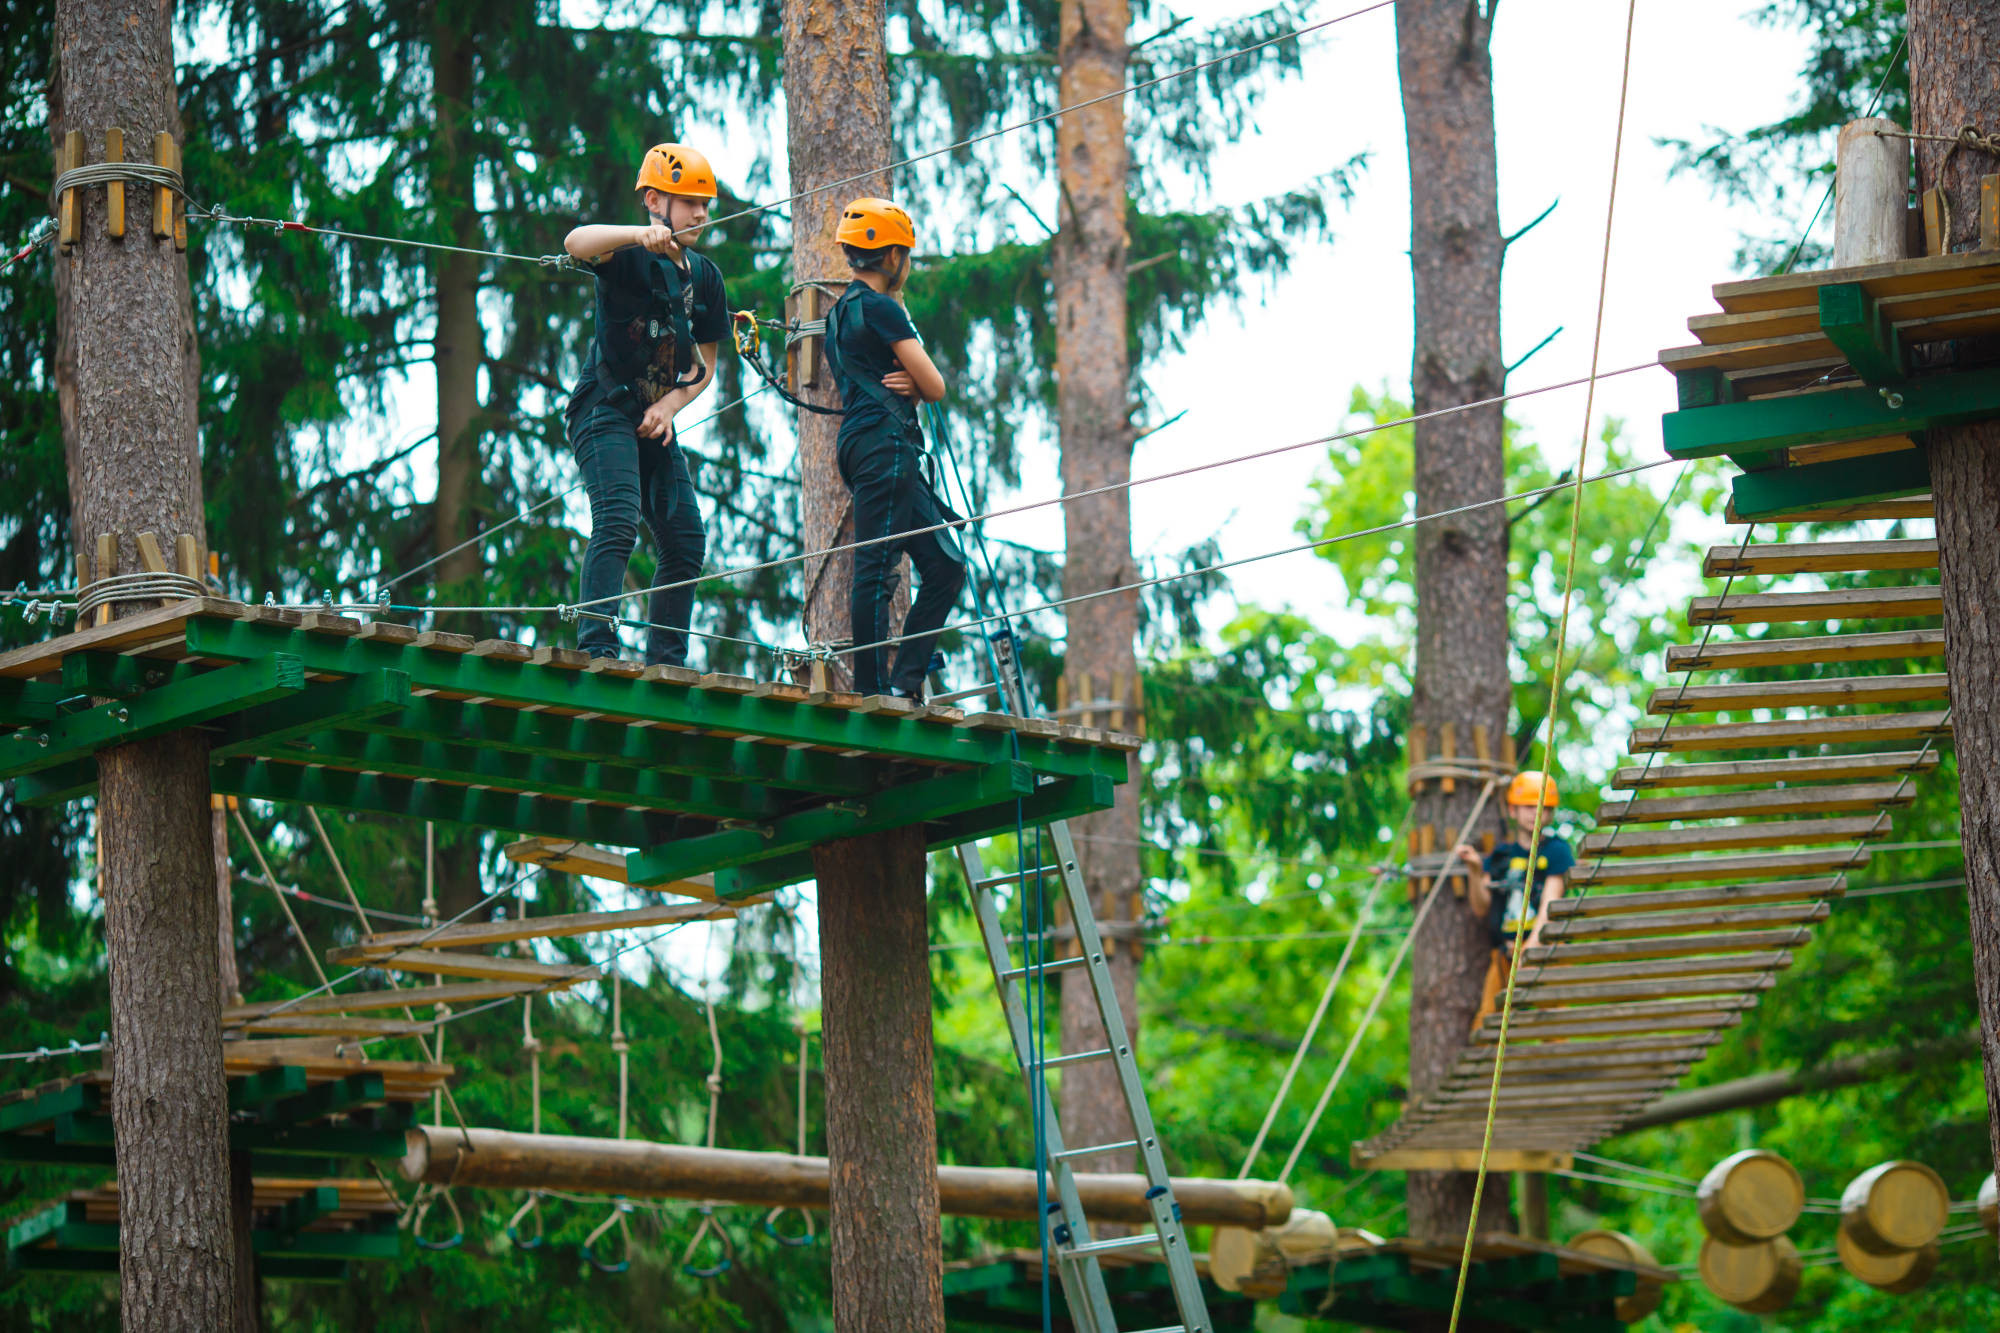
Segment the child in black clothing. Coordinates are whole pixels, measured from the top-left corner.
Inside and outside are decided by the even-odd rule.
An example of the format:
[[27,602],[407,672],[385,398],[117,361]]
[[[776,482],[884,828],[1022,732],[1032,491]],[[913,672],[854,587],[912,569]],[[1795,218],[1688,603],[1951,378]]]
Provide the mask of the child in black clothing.
[[[854,551],[854,581],[850,601],[855,689],[866,696],[886,691],[920,701],[936,637],[965,582],[964,558],[950,530],[916,531],[956,520],[925,479],[917,401],[937,402],[946,388],[897,298],[908,279],[915,231],[907,212],[883,199],[863,198],[844,209],[836,233],[856,276],[830,312],[825,346],[845,407],[838,443],[838,466],[853,497],[856,542],[905,533],[916,535],[865,545]],[[918,571],[917,594],[902,628],[904,639],[889,662],[889,605],[896,589],[898,560],[906,552]]]
[[[1510,969],[1517,935],[1524,949],[1539,944],[1541,931],[1548,918],[1548,905],[1563,894],[1566,877],[1577,861],[1569,842],[1550,831],[1559,797],[1553,782],[1545,783],[1541,773],[1519,773],[1513,777],[1505,797],[1507,818],[1517,838],[1499,843],[1484,857],[1465,844],[1453,849],[1457,859],[1469,867],[1467,902],[1474,915],[1486,918],[1492,949],[1481,1006],[1474,1020],[1475,1031],[1488,1013],[1495,1012]],[[1538,806],[1542,807],[1540,841],[1533,867],[1526,843],[1536,826]]]

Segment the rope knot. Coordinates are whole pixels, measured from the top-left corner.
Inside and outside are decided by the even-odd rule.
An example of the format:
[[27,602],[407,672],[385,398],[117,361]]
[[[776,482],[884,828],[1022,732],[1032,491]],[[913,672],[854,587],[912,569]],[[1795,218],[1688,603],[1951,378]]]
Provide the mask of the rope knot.
[[523,1039],[523,1049],[532,1054],[539,1053],[543,1048],[543,1041],[536,1037],[530,1036]]
[[712,1073],[704,1080],[708,1090],[712,1093],[721,1093],[723,1086],[723,1081],[720,1075]]

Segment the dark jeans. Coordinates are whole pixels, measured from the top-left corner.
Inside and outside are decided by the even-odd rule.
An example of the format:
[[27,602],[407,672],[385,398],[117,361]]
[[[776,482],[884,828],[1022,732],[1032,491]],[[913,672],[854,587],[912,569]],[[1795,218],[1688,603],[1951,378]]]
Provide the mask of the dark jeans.
[[[887,686],[908,695],[920,695],[938,631],[957,599],[965,582],[964,558],[950,530],[939,530],[859,548],[854,553],[854,580],[850,603],[852,634],[858,648],[892,637],[888,608],[897,588],[899,558],[907,552],[917,570],[916,597],[901,630],[906,637],[895,652],[892,668],[887,646],[854,653],[855,689],[863,695],[878,694]],[[856,541],[927,527],[954,519],[923,477],[918,450],[889,429],[841,441],[838,458],[841,475],[853,494]]]
[[[692,579],[701,572],[707,542],[685,458],[676,443],[638,437],[634,423],[616,408],[591,406],[567,418],[569,436],[589,497],[593,525],[583,566],[580,602],[589,603],[621,592],[641,519],[649,530],[659,559],[654,585]],[[691,585],[649,593],[645,618],[650,622],[644,659],[649,664],[685,665],[695,587]],[[618,656],[620,645],[615,625],[585,616],[580,622],[578,648],[594,656]],[[618,603],[606,603],[586,609],[618,615]]]

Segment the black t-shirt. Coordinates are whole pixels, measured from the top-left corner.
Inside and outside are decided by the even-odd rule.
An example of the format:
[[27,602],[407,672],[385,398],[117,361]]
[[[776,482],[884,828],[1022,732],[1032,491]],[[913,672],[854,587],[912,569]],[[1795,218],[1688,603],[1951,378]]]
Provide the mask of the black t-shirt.
[[1520,904],[1532,931],[1534,915],[1539,912],[1544,882],[1548,877],[1565,877],[1577,862],[1571,845],[1557,835],[1544,835],[1541,840],[1541,853],[1530,877],[1527,847],[1517,841],[1500,842],[1483,862],[1489,878],[1491,899],[1488,916],[1489,931],[1494,947],[1511,948],[1514,933],[1514,908]]
[[[596,331],[582,377],[572,395],[572,412],[605,400],[598,374],[600,361],[615,367],[638,365],[637,373],[630,378],[640,401],[630,408],[636,414],[694,371],[696,347],[724,341],[730,326],[729,303],[722,274],[714,262],[691,250],[685,251],[690,266],[683,276],[669,258],[631,244],[590,261],[595,283]],[[656,293],[680,292],[693,346],[676,347],[672,324],[656,303]]]
[[884,392],[882,378],[902,367],[890,348],[896,343],[918,337],[902,305],[857,280],[850,284],[841,313],[838,350],[841,373],[839,386],[844,412],[840,434],[841,443],[893,421],[889,410],[868,386]]

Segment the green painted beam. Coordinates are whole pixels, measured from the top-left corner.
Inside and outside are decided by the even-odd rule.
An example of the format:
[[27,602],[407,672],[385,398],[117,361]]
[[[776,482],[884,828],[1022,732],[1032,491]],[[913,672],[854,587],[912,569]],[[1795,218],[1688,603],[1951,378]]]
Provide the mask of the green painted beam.
[[1801,466],[1773,468],[1742,473],[1732,479],[1732,503],[1738,515],[1744,519],[1777,517],[1793,510],[1877,501],[1927,493],[1931,487],[1927,450],[1916,449]]
[[389,668],[407,670],[415,686],[513,702],[634,717],[667,724],[936,763],[982,766],[1018,757],[1044,772],[1068,775],[1102,773],[1120,782],[1127,776],[1127,756],[1120,751],[1004,732],[951,727],[890,714],[866,714],[747,695],[392,645],[253,622],[200,618],[186,622],[188,649],[201,656],[254,659],[281,652],[299,655],[310,671],[350,673]]
[[117,700],[0,738],[0,777],[10,777],[63,765],[105,749],[184,729],[294,693],[305,688],[305,666],[296,655],[275,654],[171,683],[128,700]]
[[60,675],[63,688],[74,694],[111,698],[131,698],[168,684],[199,677],[204,671],[194,666],[104,652],[86,652],[66,654],[61,664]]
[[361,1105],[382,1102],[385,1097],[384,1077],[379,1073],[362,1071],[309,1087],[297,1095],[274,1102],[262,1110],[259,1118],[268,1123],[295,1124],[344,1112]]
[[253,1232],[253,1250],[258,1254],[260,1270],[266,1255],[291,1259],[310,1258],[335,1259],[385,1259],[397,1257],[402,1252],[402,1240],[397,1232],[352,1231],[302,1232],[292,1235]]
[[301,737],[296,745],[256,745],[251,754],[297,762],[311,760],[348,769],[463,786],[523,788],[555,797],[682,813],[711,818],[766,818],[781,813],[787,803],[769,789],[702,778],[688,778],[654,769],[533,756],[441,742],[415,740],[384,732],[320,731]]
[[404,1129],[364,1129],[338,1125],[291,1126],[278,1125],[238,1124],[231,1126],[230,1143],[233,1149],[290,1157],[399,1159],[409,1150]]
[[610,846],[638,847],[658,840],[644,813],[588,804],[338,770],[309,768],[298,764],[238,758],[211,768],[211,789],[216,792],[263,800],[304,802],[329,807],[554,838],[574,838]]
[[44,1124],[63,1114],[102,1109],[106,1092],[102,1085],[90,1083],[77,1083],[0,1106],[0,1133]]
[[15,799],[20,804],[33,807],[56,806],[95,795],[98,783],[98,765],[95,756],[63,764],[32,774],[25,774],[15,779]]
[[48,1135],[0,1134],[0,1162],[29,1163],[54,1166],[108,1166],[114,1163],[114,1153],[108,1145],[59,1144]]
[[473,746],[558,759],[642,766],[689,777],[744,782],[831,795],[866,794],[889,781],[889,766],[880,760],[781,747],[725,737],[672,732],[542,712],[421,697],[395,716],[369,720],[350,729]]
[[60,714],[60,705],[75,697],[76,692],[52,683],[26,680],[0,679],[0,725],[31,725],[52,720]]
[[221,735],[211,748],[211,762],[270,749],[311,733],[394,712],[405,706],[412,696],[408,673],[380,669],[342,680],[310,685],[295,696],[241,712],[224,720]]
[[1876,387],[1899,385],[1908,378],[1907,356],[1894,325],[1884,317],[1875,301],[1859,283],[1829,284],[1818,289],[1820,329],[1839,350],[1865,384]]
[[276,1068],[261,1070],[229,1084],[228,1091],[231,1111],[261,1111],[268,1105],[306,1092],[309,1086],[308,1070],[299,1066],[283,1066]]
[[2000,417],[2000,369],[1931,374],[1906,381],[1891,391],[1865,386],[1707,406],[1664,414],[1661,435],[1668,454],[1678,459],[1770,453],[1795,446],[1875,438]]

